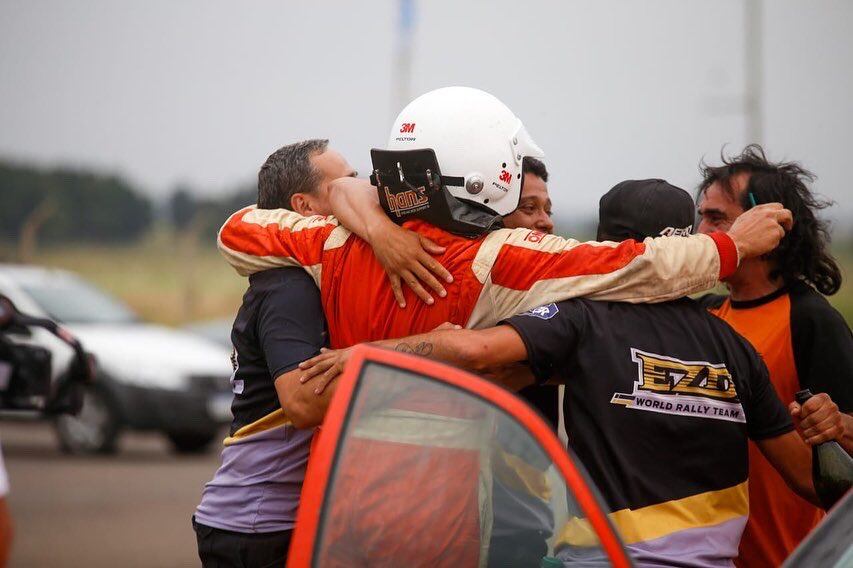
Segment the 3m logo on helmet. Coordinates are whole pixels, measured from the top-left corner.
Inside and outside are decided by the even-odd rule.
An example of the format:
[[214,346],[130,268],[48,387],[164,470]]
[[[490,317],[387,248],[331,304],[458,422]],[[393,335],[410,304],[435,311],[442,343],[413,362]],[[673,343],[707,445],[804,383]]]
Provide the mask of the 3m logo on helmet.
[[400,129],[400,133],[413,133],[416,125],[416,123],[403,123]]
[[499,180],[504,183],[509,184],[510,184],[512,179],[512,175],[507,171],[506,170],[502,170],[499,176]]

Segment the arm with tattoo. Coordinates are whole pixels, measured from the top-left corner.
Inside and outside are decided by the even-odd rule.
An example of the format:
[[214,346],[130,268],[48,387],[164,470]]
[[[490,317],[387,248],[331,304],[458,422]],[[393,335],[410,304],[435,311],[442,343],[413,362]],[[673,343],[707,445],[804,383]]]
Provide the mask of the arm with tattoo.
[[[431,332],[399,339],[383,340],[371,344],[375,346],[425,357],[445,362],[473,372],[486,373],[496,368],[526,360],[527,356],[526,348],[517,332],[509,326],[500,326],[483,330],[452,330],[443,326]],[[321,394],[329,383],[342,372],[350,355],[350,348],[341,350],[324,350],[316,357],[299,364],[304,373],[300,380],[302,383],[316,379],[315,394]],[[527,384],[517,386],[519,376],[530,377],[516,374],[512,384],[507,384],[507,388],[521,388]]]

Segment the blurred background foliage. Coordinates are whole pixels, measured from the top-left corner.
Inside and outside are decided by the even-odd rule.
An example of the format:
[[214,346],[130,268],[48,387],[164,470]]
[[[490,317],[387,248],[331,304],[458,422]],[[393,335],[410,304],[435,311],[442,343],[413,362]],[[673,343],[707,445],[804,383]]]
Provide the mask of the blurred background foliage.
[[[173,325],[206,320],[233,318],[247,284],[219,256],[215,244],[217,230],[231,212],[256,201],[256,190],[250,183],[235,187],[218,197],[200,197],[195,187],[177,186],[165,200],[153,201],[122,176],[90,170],[63,168],[46,169],[0,160],[0,262],[21,262],[67,269],[76,272],[124,300],[146,320]],[[594,237],[596,219],[569,221],[556,213],[556,233],[584,240]],[[853,240],[848,230],[846,240],[834,241],[832,247],[848,279],[853,265]],[[849,323],[853,318],[853,287],[846,279],[841,291],[829,299],[844,315]]]

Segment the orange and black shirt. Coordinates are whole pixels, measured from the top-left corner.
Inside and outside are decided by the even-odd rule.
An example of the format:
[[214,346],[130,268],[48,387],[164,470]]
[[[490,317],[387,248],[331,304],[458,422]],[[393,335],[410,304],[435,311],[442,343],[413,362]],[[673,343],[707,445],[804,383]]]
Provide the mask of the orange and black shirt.
[[[853,412],[853,336],[842,315],[832,308],[824,297],[804,283],[797,283],[785,287],[765,297],[749,301],[734,301],[724,296],[704,296],[702,303],[752,343],[767,365],[772,383],[782,402],[787,405],[793,401],[795,392],[807,388],[814,393],[827,392],[843,413]],[[737,565],[751,567],[778,566],[821,519],[824,513],[795,494],[755,446],[751,442],[749,484],[750,516],[741,544]]]

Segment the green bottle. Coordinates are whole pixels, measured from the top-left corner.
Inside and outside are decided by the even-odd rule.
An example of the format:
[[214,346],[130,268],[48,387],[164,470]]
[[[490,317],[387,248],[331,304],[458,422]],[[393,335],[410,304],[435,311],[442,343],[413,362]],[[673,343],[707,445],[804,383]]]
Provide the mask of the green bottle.
[[563,562],[557,558],[549,556],[546,556],[541,559],[540,563],[539,568],[563,568]]
[[[832,440],[812,446],[812,463],[813,482],[818,498],[824,509],[828,509],[844,496],[847,491],[853,486],[853,459],[836,441]],[[795,400],[801,405],[813,396],[809,389],[796,392]]]

